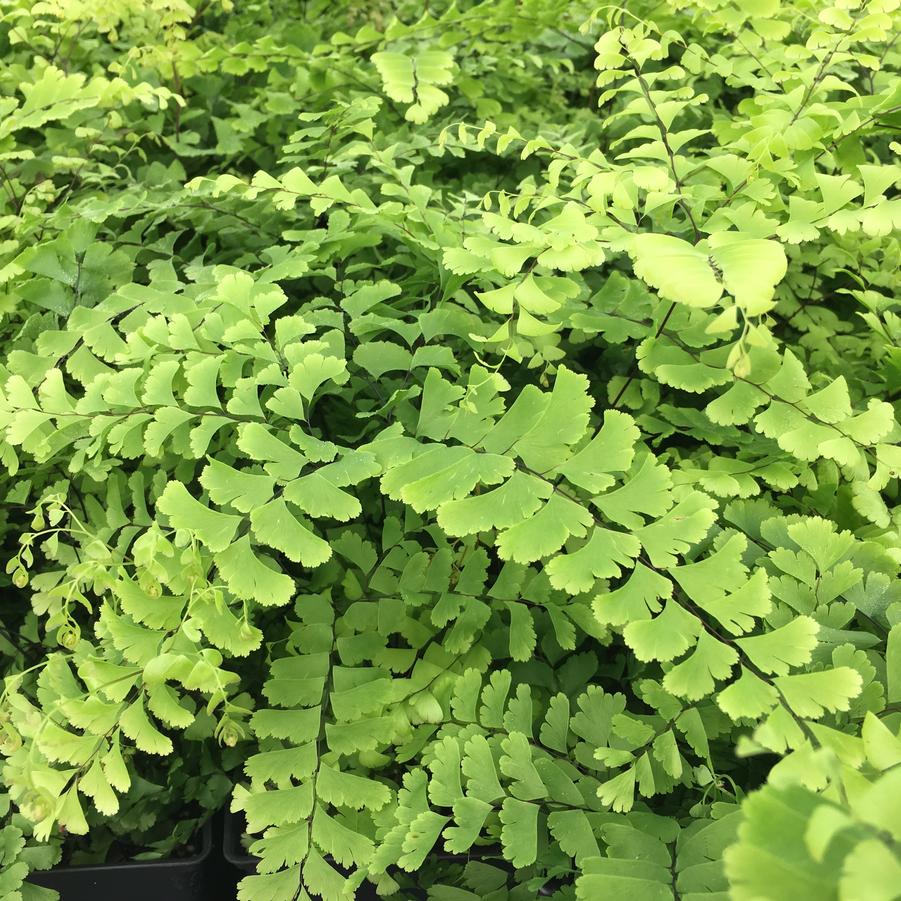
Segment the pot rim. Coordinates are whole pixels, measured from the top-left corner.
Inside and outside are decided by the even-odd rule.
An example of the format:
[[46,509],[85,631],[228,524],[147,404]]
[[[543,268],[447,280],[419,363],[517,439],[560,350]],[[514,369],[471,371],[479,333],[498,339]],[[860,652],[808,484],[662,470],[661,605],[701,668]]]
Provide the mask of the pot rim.
[[193,836],[200,836],[200,846],[197,852],[193,855],[176,859],[136,860],[113,863],[55,866],[46,870],[36,870],[29,874],[29,878],[33,876],[40,878],[45,874],[68,873],[90,874],[95,873],[113,873],[133,870],[146,867],[161,868],[169,868],[190,867],[205,862],[212,852],[213,839],[211,822],[209,818]]

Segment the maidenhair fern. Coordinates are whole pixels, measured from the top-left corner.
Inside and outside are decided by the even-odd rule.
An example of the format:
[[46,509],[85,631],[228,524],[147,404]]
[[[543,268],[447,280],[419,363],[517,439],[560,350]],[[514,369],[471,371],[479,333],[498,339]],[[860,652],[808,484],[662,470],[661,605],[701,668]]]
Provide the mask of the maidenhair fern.
[[422,4],[162,2],[35,3],[0,2],[3,66],[0,419],[7,585],[2,628],[0,899],[29,898],[22,879],[59,858],[98,859],[114,841],[166,854],[229,795],[260,864],[238,889],[241,901],[347,901],[369,884],[385,897],[530,899],[891,898],[897,893],[901,746],[901,593],[898,588],[899,222],[897,0],[677,0],[612,7],[544,0]]

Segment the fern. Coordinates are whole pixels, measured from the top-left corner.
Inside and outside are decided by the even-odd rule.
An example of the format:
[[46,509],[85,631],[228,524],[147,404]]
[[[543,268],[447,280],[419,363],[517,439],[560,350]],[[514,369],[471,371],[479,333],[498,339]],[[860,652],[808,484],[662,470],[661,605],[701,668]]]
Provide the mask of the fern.
[[0,898],[26,898],[23,879],[58,859],[100,859],[114,840],[166,855],[229,795],[260,864],[238,889],[244,901],[345,901],[371,885],[384,897],[477,898],[893,898],[899,866],[893,807],[899,746],[898,439],[898,93],[897,2],[638,2],[627,9],[543,0],[492,3],[304,4],[304,16],[270,3],[5,3],[0,7],[3,72],[0,420],[7,606],[0,631],[2,798]]

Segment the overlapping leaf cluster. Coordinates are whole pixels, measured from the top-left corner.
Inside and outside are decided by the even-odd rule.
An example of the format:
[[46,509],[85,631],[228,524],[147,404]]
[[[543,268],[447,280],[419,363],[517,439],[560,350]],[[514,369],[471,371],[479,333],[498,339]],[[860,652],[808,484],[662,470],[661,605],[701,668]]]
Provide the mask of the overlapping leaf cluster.
[[897,0],[672,0],[614,8],[546,0],[412,4],[182,2],[2,3],[3,356],[0,383],[7,596],[3,609],[2,780],[12,805],[0,838],[0,898],[38,897],[21,880],[57,858],[63,830],[78,859],[101,858],[112,841],[166,853],[230,793],[261,863],[239,890],[244,901],[347,900],[366,882],[385,897],[472,898],[893,898],[899,879],[901,613],[898,499],[899,277]]

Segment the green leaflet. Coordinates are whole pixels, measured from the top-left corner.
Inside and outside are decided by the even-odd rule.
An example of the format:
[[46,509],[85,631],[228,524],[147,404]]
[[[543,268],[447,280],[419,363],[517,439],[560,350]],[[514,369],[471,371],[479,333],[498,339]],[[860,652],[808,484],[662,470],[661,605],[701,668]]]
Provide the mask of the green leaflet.
[[412,104],[406,111],[405,118],[413,122],[422,123],[449,101],[448,95],[436,86],[449,84],[452,79],[451,68],[453,64],[453,56],[444,50],[430,49],[418,52],[413,58],[399,51],[382,51],[373,55],[372,60],[382,80],[385,90],[389,97],[400,102]]
[[751,315],[757,315],[770,308],[775,287],[785,275],[787,266],[786,256],[778,242],[731,233],[722,233],[713,236],[709,241],[695,246],[681,239],[665,235],[643,234],[635,238],[632,247],[635,273],[667,299],[692,306],[709,307],[719,300],[724,290],[733,295],[737,305]]
[[260,542],[285,554],[290,560],[310,566],[317,566],[327,561],[331,555],[331,549],[327,543],[317,536],[299,520],[281,497],[251,511],[251,525],[254,535]]
[[[748,897],[759,889],[760,869],[780,848],[779,857],[782,863],[767,891],[774,897],[788,897],[793,892],[821,891],[825,897],[840,897],[839,893],[853,892],[860,879],[870,884],[875,897],[888,897],[896,870],[893,856],[873,833],[871,825],[860,821],[858,811],[866,808],[873,795],[855,805],[856,810],[845,812],[841,807],[821,801],[817,796],[797,785],[781,789],[768,787],[753,796],[747,804],[747,819],[740,829],[738,843],[727,852],[726,867],[737,897]],[[891,784],[884,775],[870,790],[894,791]],[[763,817],[778,824],[778,831],[762,829]],[[871,866],[868,872],[861,869],[865,862]]]
[[216,565],[231,592],[238,598],[256,601],[263,606],[286,604],[294,594],[293,581],[287,576],[279,572],[273,564],[267,562],[267,558],[259,556],[253,551],[249,536],[245,536],[216,556]]
[[160,511],[167,515],[175,528],[190,529],[210,550],[223,551],[229,546],[241,521],[240,517],[215,511],[196,501],[189,493],[183,484],[176,482],[171,482],[159,500]]

